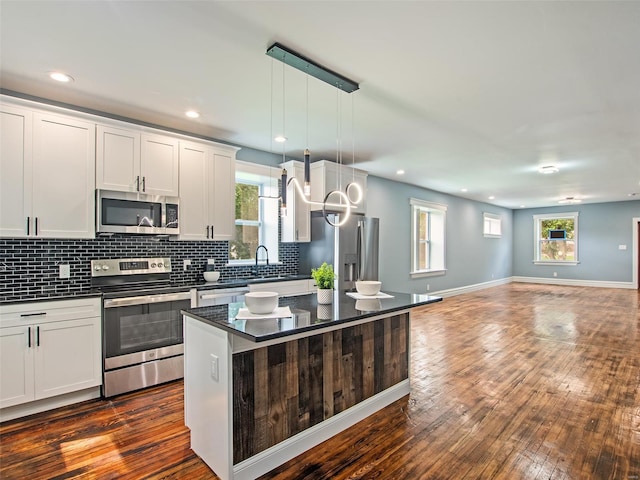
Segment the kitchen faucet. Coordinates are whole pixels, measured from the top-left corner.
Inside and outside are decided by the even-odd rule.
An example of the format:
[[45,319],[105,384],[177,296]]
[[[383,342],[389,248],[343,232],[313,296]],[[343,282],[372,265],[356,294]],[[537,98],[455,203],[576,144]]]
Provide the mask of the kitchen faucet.
[[268,267],[269,263],[268,250],[266,246],[261,244],[256,248],[255,255],[255,274],[257,277],[258,273],[258,263],[259,259],[258,257],[258,253],[261,248],[264,249],[266,256],[266,264]]

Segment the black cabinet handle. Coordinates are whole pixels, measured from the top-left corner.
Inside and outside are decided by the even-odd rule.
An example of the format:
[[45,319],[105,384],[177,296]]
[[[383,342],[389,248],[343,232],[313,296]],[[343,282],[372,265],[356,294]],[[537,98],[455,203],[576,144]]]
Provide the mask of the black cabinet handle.
[[211,234],[211,238],[213,241],[214,237],[214,226],[212,225],[210,226]]
[[38,312],[38,313],[20,314],[20,317],[30,317],[39,316],[43,316],[47,314],[46,312]]
[[27,218],[26,231],[27,237],[30,233],[30,218],[29,216]]
[[146,185],[145,187],[146,182],[146,178],[144,175],[142,178],[142,191],[145,192],[146,192]]
[[136,191],[140,192],[140,176],[137,176],[136,179]]
[[209,239],[209,225],[207,225],[206,228],[206,238]]
[[34,233],[37,237],[38,233],[38,217],[34,217],[35,224]]
[[36,331],[36,346],[40,346],[40,328],[41,327],[37,326]]
[[28,348],[31,348],[31,327],[28,327]]

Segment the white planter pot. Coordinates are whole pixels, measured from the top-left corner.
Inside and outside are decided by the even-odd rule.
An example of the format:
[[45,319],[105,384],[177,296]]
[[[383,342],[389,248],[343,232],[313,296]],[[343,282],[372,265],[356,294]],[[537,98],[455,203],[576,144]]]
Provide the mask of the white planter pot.
[[331,304],[333,300],[333,289],[318,289],[317,292],[317,300],[318,304]]

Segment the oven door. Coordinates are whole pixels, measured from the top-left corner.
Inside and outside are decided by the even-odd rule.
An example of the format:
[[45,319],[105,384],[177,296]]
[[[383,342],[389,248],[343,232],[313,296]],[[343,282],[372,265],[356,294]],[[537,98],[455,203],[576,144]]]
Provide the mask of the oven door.
[[104,299],[104,339],[105,371],[156,359],[183,354],[183,321],[180,310],[190,308],[190,292],[180,292],[178,293]]

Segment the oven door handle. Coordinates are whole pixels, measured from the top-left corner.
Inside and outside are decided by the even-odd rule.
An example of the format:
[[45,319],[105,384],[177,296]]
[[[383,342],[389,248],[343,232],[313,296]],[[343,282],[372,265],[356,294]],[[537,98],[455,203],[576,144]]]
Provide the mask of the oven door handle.
[[179,292],[171,294],[149,295],[119,298],[111,299],[105,299],[103,303],[104,308],[112,308],[126,306],[139,305],[174,301],[189,300],[191,297],[190,292]]

